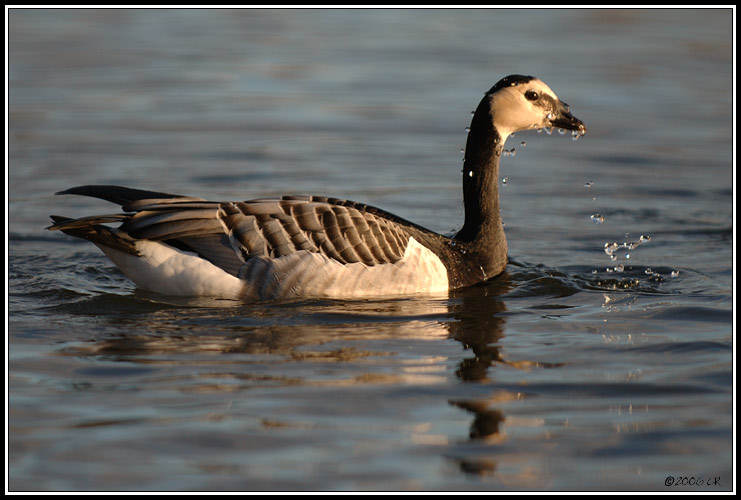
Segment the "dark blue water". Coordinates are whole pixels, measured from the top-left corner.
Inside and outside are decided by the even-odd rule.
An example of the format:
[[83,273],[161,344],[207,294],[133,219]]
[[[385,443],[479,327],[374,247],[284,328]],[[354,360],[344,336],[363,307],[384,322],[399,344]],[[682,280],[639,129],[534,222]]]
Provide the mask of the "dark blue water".
[[[43,10],[10,9],[8,20],[8,487],[9,491],[296,490],[379,490],[728,491],[733,489],[734,289],[733,10],[705,10]],[[82,215],[118,210],[98,200],[53,196],[55,191],[87,183],[114,184],[221,199],[246,199],[289,192],[333,195],[373,204],[445,234],[461,225],[460,165],[470,113],[492,83],[511,73],[533,74],[546,81],[589,127],[585,138],[520,132],[506,143],[517,155],[502,159],[501,205],[511,253],[506,274],[484,285],[442,296],[350,301],[310,300],[249,304],[208,299],[175,300],[139,292],[93,245],[45,230],[49,214]]]

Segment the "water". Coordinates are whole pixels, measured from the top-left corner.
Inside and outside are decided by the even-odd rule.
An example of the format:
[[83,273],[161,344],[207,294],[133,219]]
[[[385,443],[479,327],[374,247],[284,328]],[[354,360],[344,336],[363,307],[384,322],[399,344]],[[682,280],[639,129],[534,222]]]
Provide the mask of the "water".
[[[8,489],[12,491],[207,490],[556,490],[728,491],[735,488],[733,457],[733,269],[732,10],[319,10],[315,11],[11,10],[9,15],[8,336]],[[350,301],[308,300],[247,304],[209,299],[172,300],[137,291],[92,244],[44,230],[50,213],[73,216],[117,210],[103,201],[52,195],[55,191],[87,183],[118,184],[216,199],[244,199],[284,193],[328,194],[373,204],[445,234],[462,224],[460,155],[471,110],[496,80],[511,73],[534,74],[547,82],[589,129],[578,143],[556,134],[518,133],[529,147],[502,161],[502,212],[509,241],[510,263],[504,275],[484,285],[442,296]],[[604,244],[639,242],[641,234],[652,236],[637,247],[606,254]],[[589,220],[594,212],[605,216],[601,225]]]

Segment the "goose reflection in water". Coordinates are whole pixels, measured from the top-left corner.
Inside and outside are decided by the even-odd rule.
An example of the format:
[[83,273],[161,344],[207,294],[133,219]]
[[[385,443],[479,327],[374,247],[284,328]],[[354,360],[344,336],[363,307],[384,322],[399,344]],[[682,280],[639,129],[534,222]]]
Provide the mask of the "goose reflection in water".
[[[471,415],[467,441],[457,442],[448,434],[426,442],[443,443],[438,451],[467,474],[492,475],[497,469],[497,446],[506,441],[504,405],[522,397],[521,392],[497,385],[494,369],[499,365],[520,369],[556,367],[552,362],[506,360],[501,347],[507,313],[505,302],[498,297],[512,288],[506,274],[493,283],[439,297],[383,301],[321,301],[313,300],[257,304],[184,302],[165,304],[162,297],[151,297],[138,292],[115,308],[105,305],[112,297],[95,296],[82,308],[104,314],[111,327],[94,340],[63,348],[63,354],[93,358],[110,367],[118,363],[146,365],[150,370],[135,382],[142,389],[158,391],[174,389],[181,394],[241,394],[252,398],[253,389],[288,388],[369,388],[380,383],[374,405],[388,405],[383,396],[390,388],[439,387],[431,404],[439,407],[440,400]],[[301,407],[303,414],[268,413],[262,420],[264,430],[296,427],[295,420],[312,421],[311,408]],[[452,340],[461,345],[465,355],[453,364],[446,343]],[[327,405],[320,414],[337,403],[322,400],[333,395],[314,392],[317,406]],[[216,419],[234,418],[238,396],[228,396],[236,401]],[[396,399],[402,419],[410,402]],[[138,316],[127,313],[128,307],[146,311]],[[374,402],[374,393],[371,389],[364,404]],[[167,370],[167,377],[157,375],[157,366]],[[355,409],[345,409],[351,419]],[[249,413],[264,411],[259,406]],[[335,424],[342,428],[352,422]]]
[[[460,303],[451,303],[450,314],[455,319],[448,324],[450,337],[458,341],[474,355],[460,361],[456,374],[463,383],[481,384],[492,389],[484,397],[464,398],[451,398],[449,403],[474,415],[470,425],[468,445],[454,447],[454,452],[447,455],[458,464],[463,472],[478,475],[492,475],[496,472],[497,460],[497,445],[507,441],[505,424],[508,420],[501,406],[526,397],[521,391],[497,385],[493,369],[498,365],[524,370],[539,368],[558,368],[562,363],[531,360],[509,360],[502,352],[501,341],[505,336],[507,306],[499,297],[514,288],[506,272],[499,280],[479,289],[474,293],[461,293]],[[517,478],[510,478],[514,484],[534,484],[530,469],[525,465]],[[533,425],[533,421],[518,419],[512,423],[510,418],[509,425]],[[522,483],[517,480],[522,479],[529,482]]]

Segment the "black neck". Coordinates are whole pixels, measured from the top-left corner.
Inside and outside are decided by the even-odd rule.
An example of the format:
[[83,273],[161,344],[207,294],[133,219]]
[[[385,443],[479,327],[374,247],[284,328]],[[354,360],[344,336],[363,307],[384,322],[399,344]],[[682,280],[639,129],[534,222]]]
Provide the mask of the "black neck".
[[463,173],[463,192],[465,212],[465,223],[456,236],[458,240],[477,244],[481,248],[501,246],[504,241],[504,234],[501,221],[498,190],[499,160],[503,146],[503,142],[499,132],[495,129],[490,111],[489,95],[486,95],[479,105],[473,117],[466,145]]

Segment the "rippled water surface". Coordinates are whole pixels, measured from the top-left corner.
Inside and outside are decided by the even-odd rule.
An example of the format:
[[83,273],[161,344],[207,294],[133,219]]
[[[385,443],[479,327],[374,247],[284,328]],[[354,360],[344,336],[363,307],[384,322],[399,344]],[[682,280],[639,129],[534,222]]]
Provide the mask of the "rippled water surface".
[[[733,276],[734,215],[732,10],[299,10],[9,10],[8,199],[8,490],[46,490],[570,490],[729,491],[735,487],[733,460]],[[544,79],[588,126],[588,134],[576,142],[558,134],[519,133],[506,144],[517,153],[502,159],[501,198],[511,257],[506,273],[487,284],[442,296],[347,301],[305,300],[249,304],[216,300],[176,300],[137,291],[92,244],[44,230],[50,213],[77,216],[118,210],[101,200],[54,196],[53,192],[80,184],[117,184],[226,200],[287,193],[330,194],[372,204],[446,234],[461,226],[461,153],[472,108],[498,79],[512,73],[532,74]]]

